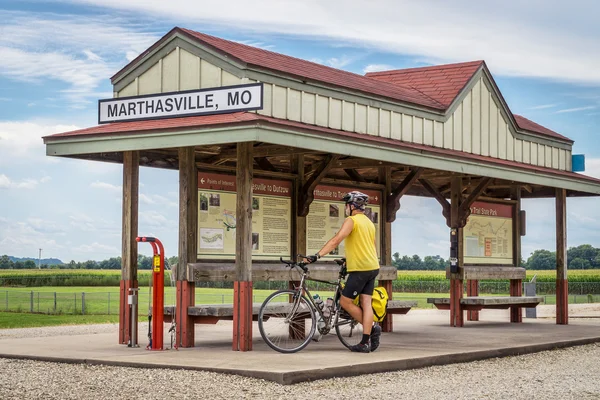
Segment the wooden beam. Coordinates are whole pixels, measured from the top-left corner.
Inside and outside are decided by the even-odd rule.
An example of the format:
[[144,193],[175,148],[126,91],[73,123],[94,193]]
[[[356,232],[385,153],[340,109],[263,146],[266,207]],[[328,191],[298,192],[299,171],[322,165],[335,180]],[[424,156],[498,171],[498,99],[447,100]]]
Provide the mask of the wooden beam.
[[462,269],[464,261],[463,257],[464,249],[462,223],[463,222],[460,214],[460,210],[462,193],[462,181],[461,177],[451,177],[451,184],[450,213],[450,220],[451,236],[456,233],[457,245],[457,264],[455,268],[451,267],[452,274],[450,281],[451,286],[450,301],[450,316],[451,318],[450,325],[456,327],[462,327],[464,323],[464,315],[462,306],[459,301],[463,296],[464,289],[462,277],[456,273]]
[[177,290],[176,309],[177,315],[176,336],[179,347],[193,347],[195,335],[193,320],[187,314],[187,307],[195,305],[195,286],[187,281],[186,271],[188,263],[194,263],[197,259],[198,203],[198,176],[195,164],[195,153],[193,147],[179,148],[179,238],[177,276]]
[[277,167],[276,169],[271,162],[265,157],[259,157],[254,160],[261,169],[269,171],[277,171]]
[[353,180],[359,182],[365,182],[365,180],[355,169],[347,168],[343,171]]
[[420,178],[419,182],[438,202],[442,207],[442,213],[446,220],[447,226],[451,227],[450,226],[451,220],[451,215],[450,204],[440,192],[426,179]]
[[253,172],[253,146],[251,142],[237,143],[237,153],[236,182],[237,188],[236,211],[236,250],[235,259],[236,273],[234,285],[233,345],[233,350],[248,351],[252,349],[252,194]]
[[423,168],[414,168],[406,177],[392,192],[387,195],[386,208],[386,221],[391,223],[395,221],[397,212],[400,208],[400,200],[403,195],[407,192],[417,179],[420,177],[424,170]]
[[[275,145],[263,145],[259,146],[255,146],[253,149],[253,158],[262,157],[281,156],[297,154],[302,154],[319,153],[318,151],[287,146]],[[236,149],[229,149],[221,152],[217,157],[220,159],[234,159],[237,157],[237,153]]]
[[[381,228],[380,232],[381,236],[380,245],[381,262],[386,265],[392,266],[392,236],[391,221],[388,221],[386,213],[382,211],[381,218]],[[391,167],[380,167],[378,173],[378,182],[386,184],[385,189],[383,192],[381,208],[383,210],[387,210],[389,206],[388,200],[392,191]],[[393,332],[393,316],[389,313],[381,323],[382,331],[385,332]],[[379,284],[385,287],[391,301],[393,295],[392,280],[395,280],[395,277],[390,280],[380,280]]]
[[123,344],[127,344],[131,338],[130,333],[132,322],[137,324],[137,318],[132,318],[127,301],[129,293],[129,288],[138,288],[137,275],[137,269],[138,245],[136,239],[138,235],[138,216],[139,194],[139,153],[136,151],[128,151],[123,153],[123,186],[122,209],[122,261],[120,291],[119,332],[119,343]]
[[482,179],[473,191],[469,195],[466,199],[461,202],[460,206],[459,215],[460,221],[459,225],[463,228],[466,223],[466,220],[470,214],[470,207],[483,192],[492,181],[492,178],[487,177]]
[[366,159],[358,158],[348,158],[346,159],[337,160],[334,164],[333,168],[339,168],[343,169],[350,168],[354,169],[359,168],[379,167],[386,166],[394,166],[395,164],[387,162],[375,160]]
[[327,173],[329,171],[340,156],[330,154],[325,159],[313,173],[309,179],[303,184],[299,199],[298,211],[300,216],[306,216],[308,213],[310,205],[314,199],[314,190]]
[[306,255],[307,251],[306,230],[306,216],[299,216],[298,207],[300,200],[300,194],[304,183],[302,179],[304,175],[304,154],[292,155],[291,166],[292,171],[296,174],[294,195],[293,198],[293,210],[292,217],[293,221],[292,242],[292,252],[291,256],[294,260],[298,254]]
[[566,193],[566,189],[555,189],[556,221],[556,282],[556,324],[568,324],[568,291],[567,268],[567,228]]

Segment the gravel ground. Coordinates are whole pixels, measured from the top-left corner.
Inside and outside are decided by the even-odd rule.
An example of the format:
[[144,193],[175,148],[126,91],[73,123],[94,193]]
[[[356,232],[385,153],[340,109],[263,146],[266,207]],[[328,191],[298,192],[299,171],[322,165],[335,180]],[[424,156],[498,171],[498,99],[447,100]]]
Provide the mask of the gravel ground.
[[[0,399],[166,399],[250,399],[315,398],[319,400],[362,397],[382,399],[562,399],[600,399],[600,343],[584,346],[543,352],[521,356],[379,374],[372,374],[349,378],[337,378],[286,386],[263,380],[199,371],[127,368],[106,366],[75,365],[21,360],[0,359]],[[38,337],[115,332],[116,324],[86,325],[0,330],[0,338]],[[578,307],[577,313],[587,311],[598,317],[598,305]],[[139,332],[144,332],[148,325],[141,323]],[[544,310],[551,314],[554,310]]]
[[[382,399],[555,399],[600,399],[600,343],[521,356],[405,371],[323,380],[286,386],[262,380],[208,372],[149,369],[63,364],[20,360],[0,359],[0,399],[166,399],[280,399],[294,396],[300,398],[333,399],[362,397]],[[112,326],[89,326],[67,327],[70,332],[102,331]],[[32,334],[32,329],[10,331]]]

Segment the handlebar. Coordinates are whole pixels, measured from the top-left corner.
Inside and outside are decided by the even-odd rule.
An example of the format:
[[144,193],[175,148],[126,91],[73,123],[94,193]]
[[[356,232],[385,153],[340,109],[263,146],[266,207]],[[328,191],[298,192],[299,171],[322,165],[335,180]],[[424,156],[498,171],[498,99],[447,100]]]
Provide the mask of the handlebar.
[[[288,267],[292,268],[297,267],[301,269],[307,274],[308,270],[307,265],[311,263],[303,262],[297,262],[289,260],[285,260],[281,257],[280,256],[280,261],[288,266]],[[335,262],[341,267],[345,267],[346,259],[347,258],[342,258],[340,259],[334,259]],[[307,259],[307,257],[303,255],[299,254],[296,256],[300,259]]]

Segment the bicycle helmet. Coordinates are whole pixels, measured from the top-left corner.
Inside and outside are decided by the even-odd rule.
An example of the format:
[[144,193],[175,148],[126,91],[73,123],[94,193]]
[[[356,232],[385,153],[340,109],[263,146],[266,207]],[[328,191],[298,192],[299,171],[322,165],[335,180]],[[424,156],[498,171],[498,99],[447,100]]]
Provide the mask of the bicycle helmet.
[[365,207],[368,203],[369,196],[361,192],[357,191],[353,191],[346,194],[342,199],[346,204],[349,204],[358,210],[364,211]]

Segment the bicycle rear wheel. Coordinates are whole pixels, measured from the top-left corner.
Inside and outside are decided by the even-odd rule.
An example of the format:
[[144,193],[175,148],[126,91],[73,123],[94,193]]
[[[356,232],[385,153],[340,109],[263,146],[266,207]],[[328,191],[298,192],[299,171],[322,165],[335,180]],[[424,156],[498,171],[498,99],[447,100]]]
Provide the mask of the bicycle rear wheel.
[[348,348],[357,344],[362,340],[363,330],[362,324],[361,324],[353,318],[344,310],[340,308],[335,325],[336,334],[343,345]]
[[316,326],[316,321],[315,312],[312,305],[306,297],[302,296],[300,291],[288,290],[280,290],[270,295],[263,303],[259,311],[258,320],[259,330],[264,341],[273,349],[282,353],[293,353],[301,350],[308,345],[315,332]]

